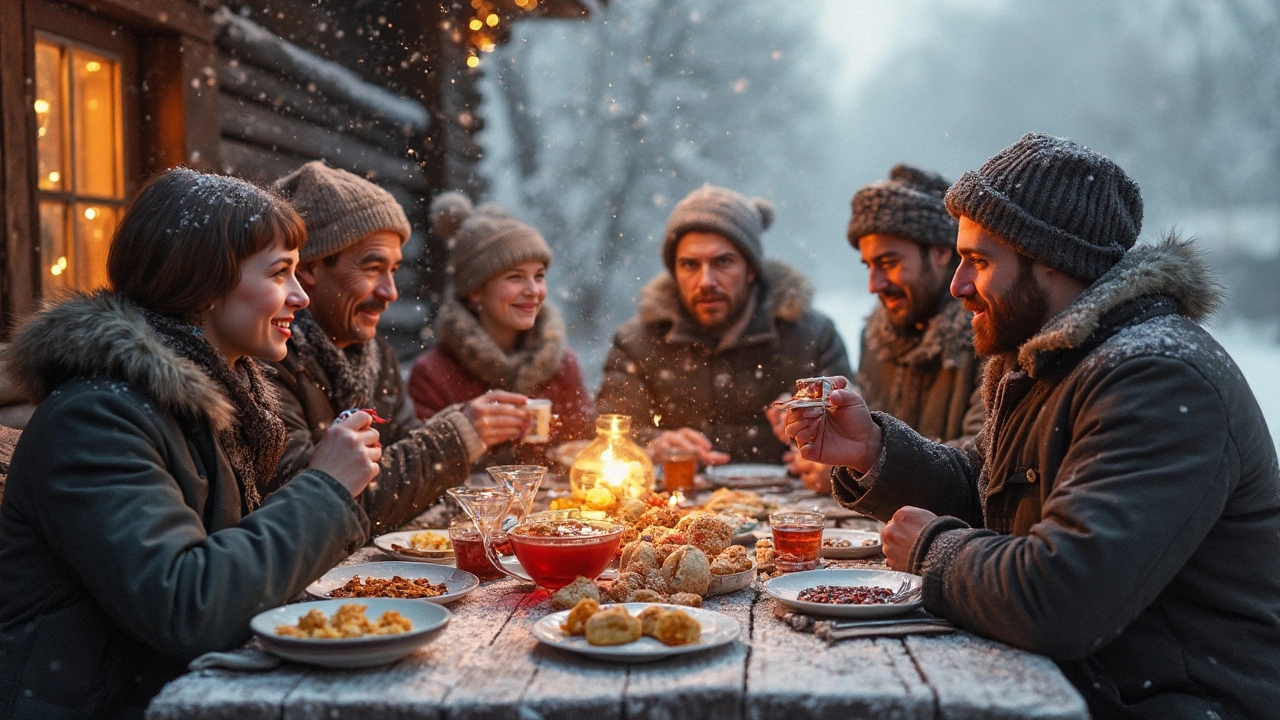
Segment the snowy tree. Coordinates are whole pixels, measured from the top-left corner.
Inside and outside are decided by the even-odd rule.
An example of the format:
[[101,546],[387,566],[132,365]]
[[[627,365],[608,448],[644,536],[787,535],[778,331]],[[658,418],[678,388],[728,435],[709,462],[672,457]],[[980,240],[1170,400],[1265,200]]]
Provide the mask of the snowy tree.
[[543,231],[555,252],[553,294],[565,306],[573,335],[593,358],[619,322],[635,310],[630,298],[659,267],[658,248],[672,204],[707,181],[786,204],[792,175],[814,157],[813,120],[821,114],[820,71],[803,65],[816,55],[798,51],[812,45],[811,30],[794,10],[765,0],[630,0],[596,8],[586,21],[526,23],[515,29],[510,43],[487,58],[486,166],[499,200]]

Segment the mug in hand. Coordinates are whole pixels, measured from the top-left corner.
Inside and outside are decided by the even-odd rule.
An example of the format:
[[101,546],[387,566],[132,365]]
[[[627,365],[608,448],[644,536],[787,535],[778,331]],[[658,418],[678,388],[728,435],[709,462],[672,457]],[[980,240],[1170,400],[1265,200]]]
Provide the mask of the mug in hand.
[[540,444],[549,442],[549,438],[552,415],[552,401],[548,399],[535,399],[527,400],[525,408],[533,413],[534,426],[521,440],[526,443],[536,443]]

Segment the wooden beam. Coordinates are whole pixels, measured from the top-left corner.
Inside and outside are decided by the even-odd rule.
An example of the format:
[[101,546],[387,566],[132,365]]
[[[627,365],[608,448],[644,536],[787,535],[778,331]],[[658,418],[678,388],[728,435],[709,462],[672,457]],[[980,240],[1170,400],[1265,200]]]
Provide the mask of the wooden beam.
[[227,101],[222,107],[220,124],[222,135],[250,143],[303,156],[321,156],[337,167],[341,167],[378,182],[393,182],[415,190],[426,190],[426,183],[415,161],[386,154],[379,149],[361,141],[296,119],[278,115],[255,103]]
[[300,81],[285,79],[245,62],[224,57],[218,66],[219,85],[224,93],[268,106],[276,112],[357,137],[394,155],[403,154],[408,149],[411,136],[404,133],[403,128],[387,126],[376,118],[367,116],[347,106],[333,102],[318,90],[313,92]]
[[196,3],[189,0],[61,0],[95,14],[111,18],[130,25],[156,30],[162,29],[182,34],[207,43],[213,42],[214,29],[207,16],[205,6],[209,3]]
[[35,250],[39,235],[34,192],[36,185],[35,152],[34,85],[22,80],[34,77],[34,53],[28,50],[34,40],[27,30],[24,2],[0,2],[0,165],[3,169],[0,179],[0,221],[4,236],[0,244],[0,337],[7,337],[15,319],[23,316],[35,307],[38,284]]
[[352,70],[313,54],[277,36],[248,19],[240,17],[222,8],[211,17],[220,30],[216,42],[231,54],[261,67],[312,83],[326,95],[369,114],[385,118],[388,123],[406,126],[411,132],[424,133],[429,125],[428,113],[421,104],[366,81]]

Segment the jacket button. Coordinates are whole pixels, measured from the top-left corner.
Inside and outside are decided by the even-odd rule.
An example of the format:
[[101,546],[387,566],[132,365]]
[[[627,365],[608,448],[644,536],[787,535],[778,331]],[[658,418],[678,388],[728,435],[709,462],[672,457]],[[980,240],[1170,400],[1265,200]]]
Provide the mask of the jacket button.
[[1037,473],[1035,469],[1028,469],[1026,473],[1027,480],[1032,483],[1036,482],[1037,478]]

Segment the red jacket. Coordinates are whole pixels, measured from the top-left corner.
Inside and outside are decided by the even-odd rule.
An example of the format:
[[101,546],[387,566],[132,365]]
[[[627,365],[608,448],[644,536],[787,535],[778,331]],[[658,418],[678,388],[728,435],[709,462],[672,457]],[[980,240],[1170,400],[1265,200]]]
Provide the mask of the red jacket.
[[[418,356],[411,371],[408,387],[418,418],[428,418],[452,404],[469,401],[494,388],[552,400],[554,417],[550,445],[518,448],[514,459],[542,462],[540,458],[528,458],[529,450],[538,450],[570,440],[591,437],[594,432],[594,401],[584,385],[577,357],[564,343],[564,323],[552,305],[545,303],[537,323],[524,340],[521,349],[509,355],[500,352],[473,315],[453,301],[441,308],[436,330],[439,341],[436,346]],[[498,447],[477,464],[484,467],[510,454]]]

